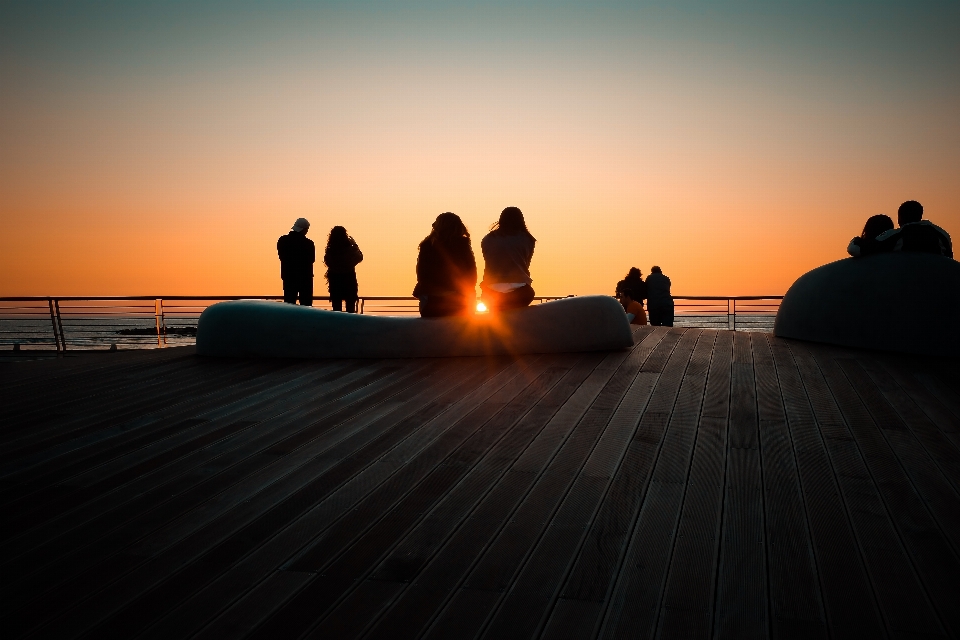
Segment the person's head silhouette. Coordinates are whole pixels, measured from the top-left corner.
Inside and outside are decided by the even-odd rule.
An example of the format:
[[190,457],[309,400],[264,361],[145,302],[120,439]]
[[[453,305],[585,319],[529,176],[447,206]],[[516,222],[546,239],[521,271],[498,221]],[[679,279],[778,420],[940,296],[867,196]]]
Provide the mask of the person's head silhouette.
[[923,207],[919,202],[912,200],[902,203],[898,210],[898,223],[900,227],[907,224],[921,221],[923,213]]
[[886,215],[881,214],[872,216],[867,220],[860,238],[869,239],[875,238],[885,232],[894,228],[892,219]]
[[291,229],[292,232],[297,232],[306,235],[309,229],[310,225],[309,221],[304,218],[298,218],[295,222]]

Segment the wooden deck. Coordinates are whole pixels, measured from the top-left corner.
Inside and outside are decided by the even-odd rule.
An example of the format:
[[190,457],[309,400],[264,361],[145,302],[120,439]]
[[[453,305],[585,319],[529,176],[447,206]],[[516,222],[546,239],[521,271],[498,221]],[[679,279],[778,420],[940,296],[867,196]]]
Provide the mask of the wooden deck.
[[41,362],[0,363],[0,495],[3,507],[0,631],[4,637],[185,638],[417,638],[759,638],[960,637],[960,368],[959,363],[817,346],[756,333],[642,328],[631,351],[508,358],[387,361],[243,361],[198,358],[190,348],[80,356]]

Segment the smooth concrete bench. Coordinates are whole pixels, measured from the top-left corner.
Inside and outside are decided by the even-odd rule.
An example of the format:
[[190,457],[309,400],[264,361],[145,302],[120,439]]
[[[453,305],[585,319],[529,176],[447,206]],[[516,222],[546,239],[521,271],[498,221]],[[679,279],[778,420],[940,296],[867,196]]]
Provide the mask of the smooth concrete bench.
[[496,314],[482,314],[466,317],[435,318],[370,316],[335,312],[275,302],[253,301],[230,301],[211,305],[200,316],[197,335],[197,353],[201,355],[336,358],[393,358],[555,353],[622,349],[633,345],[631,328],[622,307],[614,298],[605,295],[569,298]]
[[842,260],[819,267],[801,276],[786,293],[776,317],[774,330],[775,336],[848,346],[935,356],[960,356],[960,263],[948,258],[930,254],[897,252]]

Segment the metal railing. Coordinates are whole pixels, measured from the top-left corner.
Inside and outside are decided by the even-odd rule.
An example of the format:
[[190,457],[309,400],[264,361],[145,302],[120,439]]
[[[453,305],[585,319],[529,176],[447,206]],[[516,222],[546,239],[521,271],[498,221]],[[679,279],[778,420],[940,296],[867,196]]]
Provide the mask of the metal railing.
[[[73,296],[48,297],[0,297],[0,351],[43,350],[60,354],[68,350],[151,348],[195,344],[198,319],[203,310],[211,304],[221,301],[247,299],[280,301],[282,296]],[[676,326],[753,331],[770,331],[782,296],[674,296]],[[419,313],[417,298],[393,296],[365,296],[358,299],[358,313],[373,315],[415,315]],[[316,297],[315,307],[331,309],[329,297]],[[538,296],[533,301],[540,303],[571,296]]]

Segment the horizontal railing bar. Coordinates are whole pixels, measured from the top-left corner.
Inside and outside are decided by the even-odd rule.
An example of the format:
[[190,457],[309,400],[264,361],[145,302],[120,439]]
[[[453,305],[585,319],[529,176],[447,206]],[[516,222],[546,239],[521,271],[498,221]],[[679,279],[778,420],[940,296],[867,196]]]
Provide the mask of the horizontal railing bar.
[[[247,299],[266,300],[281,300],[283,295],[258,296],[158,296],[46,296],[0,297],[0,302],[46,302],[49,298],[63,302],[68,301],[129,301],[148,300],[181,301],[194,300],[198,301],[217,300],[243,300]],[[766,296],[687,296],[673,295],[673,300],[714,300],[718,301],[733,300],[739,301],[756,300],[782,300],[783,296],[770,295]],[[366,301],[390,300],[418,300],[412,296],[358,296]],[[571,296],[537,296],[533,300],[556,300]],[[315,296],[314,300],[330,301],[329,296]]]

